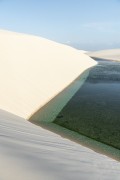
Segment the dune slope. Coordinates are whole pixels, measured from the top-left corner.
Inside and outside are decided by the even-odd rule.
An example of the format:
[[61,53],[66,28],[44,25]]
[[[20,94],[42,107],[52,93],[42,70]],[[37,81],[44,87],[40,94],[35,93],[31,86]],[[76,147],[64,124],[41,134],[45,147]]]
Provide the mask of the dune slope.
[[60,179],[69,180],[74,180],[72,179],[79,180],[81,179],[86,180],[94,180],[98,179],[105,180],[119,180],[120,176],[120,164],[114,160],[113,160],[102,155],[98,154],[91,150],[69,140],[63,138],[49,131],[45,130],[40,127],[34,125],[22,118],[16,116],[12,114],[0,110],[0,179],[3,180],[49,180],[62,180]]
[[74,49],[65,45],[59,44],[46,39],[34,36],[5,31],[1,30],[0,33],[0,81],[1,85],[0,90],[0,108],[24,118],[28,118],[36,111],[45,104],[51,99],[65,88],[85,70],[90,67],[96,64],[96,62],[80,51]]

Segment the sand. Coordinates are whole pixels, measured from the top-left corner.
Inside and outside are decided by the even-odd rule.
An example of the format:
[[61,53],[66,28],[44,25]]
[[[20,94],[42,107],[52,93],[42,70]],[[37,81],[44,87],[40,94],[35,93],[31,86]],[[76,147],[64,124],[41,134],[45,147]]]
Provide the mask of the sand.
[[80,51],[68,46],[64,45],[39,37],[0,30],[0,81],[1,85],[0,90],[0,108],[24,118],[27,119],[56,95],[60,92],[65,88],[85,70],[90,67],[96,65],[96,62]]
[[56,95],[64,89],[85,70],[90,67],[96,65],[96,62],[80,51],[67,46],[63,45],[38,37],[0,30],[0,110],[0,179],[3,180],[38,180],[42,179],[47,180],[59,180],[64,179],[66,180],[93,179],[111,180],[120,178],[120,164],[116,161],[109,158],[103,155],[98,154],[91,150],[69,140],[65,139],[58,135],[35,125],[25,120],[27,119]]
[[34,180],[32,179],[39,180],[62,180],[60,179],[69,180],[74,180],[72,179],[79,180],[81,179],[86,180],[94,180],[98,179],[105,180],[109,179],[110,180],[120,180],[120,163],[107,157],[97,153],[76,143],[72,142],[57,135],[40,127],[36,126],[22,118],[16,116],[11,114],[4,111],[0,111],[0,179],[3,180]]
[[89,52],[87,53],[90,57],[101,58],[111,60],[115,60],[120,61],[120,49],[111,49],[109,50],[105,50],[93,52]]

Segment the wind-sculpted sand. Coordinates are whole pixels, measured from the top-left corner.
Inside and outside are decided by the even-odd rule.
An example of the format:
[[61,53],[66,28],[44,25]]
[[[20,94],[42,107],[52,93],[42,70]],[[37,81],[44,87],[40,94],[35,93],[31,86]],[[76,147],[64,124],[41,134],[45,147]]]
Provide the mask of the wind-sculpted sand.
[[44,105],[56,95],[69,85],[73,81],[88,68],[89,68],[96,64],[96,62],[78,50],[72,48],[68,46],[59,44],[46,39],[34,36],[27,35],[5,31],[0,31],[0,93],[0,108],[24,118],[28,118],[36,111]]
[[0,113],[0,179],[3,180],[34,180],[32,179],[39,180],[62,180],[60,179],[69,180],[74,180],[72,179],[79,180],[94,180],[98,179],[105,180],[119,180],[120,176],[120,164],[116,161],[106,157],[80,145],[69,140],[63,138],[53,133],[31,123],[22,118],[18,117],[7,112],[1,110]]
[[[30,123],[27,119],[32,116],[44,106],[44,105],[64,91],[69,90],[70,85],[87,69],[97,64],[96,62],[81,52],[70,47],[53,42],[39,37],[4,31],[0,30],[0,110],[0,180],[44,180],[59,180],[63,179],[67,180],[94,179],[107,179],[111,180],[120,178],[120,164],[116,161],[95,152],[78,144],[64,138],[54,133]],[[72,95],[70,92],[70,97],[67,96],[66,103]],[[78,84],[74,86],[79,88]],[[76,89],[71,92],[74,93]],[[60,106],[60,110],[63,106]]]

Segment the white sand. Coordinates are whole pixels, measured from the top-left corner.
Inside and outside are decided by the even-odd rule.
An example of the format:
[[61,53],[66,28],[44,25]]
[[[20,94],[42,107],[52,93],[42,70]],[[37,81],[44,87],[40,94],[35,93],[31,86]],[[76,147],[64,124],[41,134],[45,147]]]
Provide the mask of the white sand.
[[85,70],[90,67],[96,64],[96,62],[80,51],[65,45],[60,44],[41,38],[33,36],[10,32],[1,30],[0,33],[0,108],[24,118],[28,118],[37,110],[71,83],[75,79]]
[[104,59],[113,60],[115,60],[120,61],[120,49],[111,49],[109,50],[105,50],[93,52],[86,53],[91,57],[102,58]]
[[[40,127],[38,127],[21,118],[22,117],[27,118],[40,107],[61,91],[86,69],[96,64],[92,59],[75,49],[33,36],[25,35],[4,31],[0,31],[0,109],[1,107],[0,114],[0,180],[63,180],[78,180],[82,179],[87,180],[94,180],[98,179],[107,180],[116,180],[120,178],[120,164],[113,160],[86,148],[61,137]],[[3,110],[10,111],[13,115],[4,111]],[[15,116],[15,114],[21,117]]]
[[75,180],[120,180],[120,163],[97,153],[80,145],[63,138],[49,131],[43,129],[32,124],[24,119],[15,116],[4,112],[0,111],[0,180]]

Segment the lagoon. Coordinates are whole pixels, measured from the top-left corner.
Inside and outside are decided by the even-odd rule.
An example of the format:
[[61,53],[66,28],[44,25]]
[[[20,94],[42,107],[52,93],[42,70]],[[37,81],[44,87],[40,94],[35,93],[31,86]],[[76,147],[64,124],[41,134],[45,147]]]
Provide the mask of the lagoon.
[[97,65],[90,70],[88,78],[86,80],[83,85],[75,94],[72,98],[62,110],[55,119],[54,122],[55,123],[70,130],[74,131],[91,138],[106,144],[114,147],[120,149],[120,108],[120,62],[110,61],[109,60],[95,59],[98,61],[98,65]]

